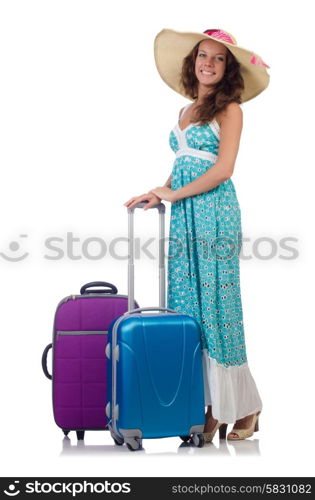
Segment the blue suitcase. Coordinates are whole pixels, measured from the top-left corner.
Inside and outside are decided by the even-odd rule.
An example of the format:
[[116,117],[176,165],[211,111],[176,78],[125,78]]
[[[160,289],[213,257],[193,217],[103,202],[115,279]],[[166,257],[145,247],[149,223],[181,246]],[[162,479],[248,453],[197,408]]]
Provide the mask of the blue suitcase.
[[[113,321],[109,328],[109,336],[106,354],[109,360],[108,367],[108,391],[109,399],[106,409],[111,434],[116,444],[120,445],[124,443],[132,451],[142,448],[142,438],[157,438],[178,436],[185,441],[190,440],[194,445],[202,447],[204,443],[203,432],[205,421],[205,410],[199,324],[194,318],[165,308],[164,222],[165,205],[160,204],[153,208],[159,209],[160,229],[159,262],[160,307],[151,307],[133,310],[134,305],[133,222],[134,209],[128,209],[129,219],[128,312]],[[143,207],[143,202],[134,208]]]

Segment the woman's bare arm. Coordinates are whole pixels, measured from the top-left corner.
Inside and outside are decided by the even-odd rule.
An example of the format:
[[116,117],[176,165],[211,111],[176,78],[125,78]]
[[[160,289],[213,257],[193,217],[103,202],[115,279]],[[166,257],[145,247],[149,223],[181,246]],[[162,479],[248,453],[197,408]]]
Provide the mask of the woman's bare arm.
[[171,180],[172,176],[170,175],[165,184],[163,185],[170,188],[171,186]]

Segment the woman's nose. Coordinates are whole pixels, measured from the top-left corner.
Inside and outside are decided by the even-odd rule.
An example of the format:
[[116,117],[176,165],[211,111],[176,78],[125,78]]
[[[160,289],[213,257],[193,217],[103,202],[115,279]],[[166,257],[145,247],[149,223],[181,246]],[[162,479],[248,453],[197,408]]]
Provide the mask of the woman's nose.
[[214,65],[214,59],[210,57],[208,59],[207,57],[206,63],[207,65],[212,66]]

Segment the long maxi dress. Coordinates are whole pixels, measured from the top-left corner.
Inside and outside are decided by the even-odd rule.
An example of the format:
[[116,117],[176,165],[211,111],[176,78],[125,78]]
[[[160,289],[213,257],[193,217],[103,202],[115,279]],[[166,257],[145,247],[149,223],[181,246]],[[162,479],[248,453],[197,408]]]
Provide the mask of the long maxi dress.
[[[191,197],[180,200],[172,204],[170,224],[168,260],[168,307],[195,317],[201,327],[205,404],[212,406],[213,417],[221,422],[230,423],[261,410],[262,403],[247,362],[240,288],[239,255],[242,244],[241,213],[234,185],[230,178],[210,191]],[[170,145],[176,156],[171,176],[171,188],[176,190],[192,182],[213,166],[217,159],[220,141],[220,128],[216,120],[204,125],[191,124],[182,131],[178,122],[170,134]],[[183,110],[184,114],[189,105]]]

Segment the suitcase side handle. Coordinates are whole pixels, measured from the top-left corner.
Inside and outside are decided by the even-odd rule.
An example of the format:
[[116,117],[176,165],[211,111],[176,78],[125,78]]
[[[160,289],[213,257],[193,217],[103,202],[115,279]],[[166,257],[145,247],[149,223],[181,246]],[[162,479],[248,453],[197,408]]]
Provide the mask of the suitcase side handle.
[[[110,283],[102,281],[95,281],[93,282],[89,282],[82,286],[80,290],[80,294],[83,295],[95,293],[102,294],[117,294],[118,290],[116,286]],[[103,289],[96,289],[88,290],[88,288],[94,287],[96,286],[100,286],[105,288]]]
[[147,311],[160,311],[167,312],[175,314],[178,314],[178,311],[173,310],[168,308],[162,307],[146,307],[142,308],[137,308],[130,311],[128,311],[123,315],[127,315],[140,312]]
[[43,352],[42,357],[42,361],[41,359],[42,364],[42,368],[45,375],[48,379],[52,380],[52,375],[48,372],[47,363],[47,358],[49,350],[52,348],[52,343],[51,343],[47,345]]

